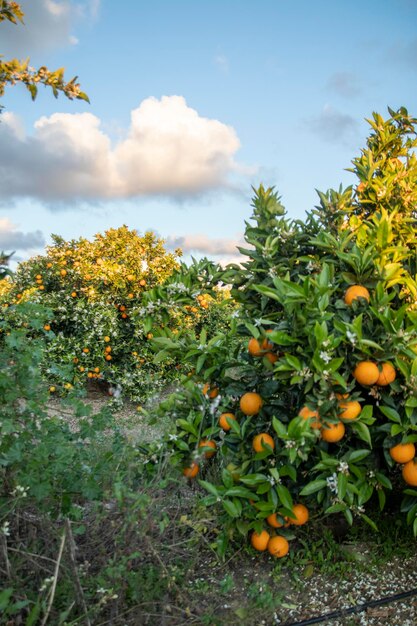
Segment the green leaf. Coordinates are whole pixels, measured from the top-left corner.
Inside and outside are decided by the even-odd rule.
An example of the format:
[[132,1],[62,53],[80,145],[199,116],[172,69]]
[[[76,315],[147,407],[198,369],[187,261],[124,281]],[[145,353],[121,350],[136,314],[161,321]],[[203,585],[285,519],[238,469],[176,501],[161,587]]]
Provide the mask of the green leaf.
[[0,610],[4,611],[9,605],[9,601],[13,593],[13,588],[7,588],[2,591],[0,591]]
[[401,418],[398,412],[394,409],[390,407],[386,406],[379,406],[379,410],[389,419],[397,423],[401,423]]
[[224,500],[223,499],[222,504],[224,508],[229,515],[234,518],[239,517],[240,513],[238,509],[234,503],[232,501],[228,500]]
[[305,496],[307,496],[319,491],[323,489],[327,486],[327,481],[324,479],[317,479],[309,483],[300,491],[300,495]]
[[372,449],[372,442],[370,433],[369,429],[366,424],[363,423],[358,421],[359,422],[356,422],[351,425],[351,429],[356,433],[358,437],[367,443]]
[[292,510],[293,502],[291,495],[289,491],[284,485],[280,484],[276,485],[276,490],[281,503],[287,508]]
[[364,449],[360,449],[358,450],[354,450],[349,454],[347,455],[346,460],[350,463],[354,463],[362,460],[367,457],[370,453],[370,450]]
[[374,521],[366,515],[365,514],[361,514],[361,518],[375,531],[379,533],[378,528]]
[[287,433],[287,431],[285,425],[281,422],[274,416],[273,415],[272,421],[272,425],[279,438],[286,437]]
[[207,481],[202,480],[198,480],[199,484],[210,493],[215,496],[218,497],[219,497],[219,493],[216,487],[211,483]]
[[258,500],[258,496],[252,492],[250,490],[243,487],[238,486],[234,486],[226,491],[224,495],[226,496],[233,497],[239,497],[247,499],[252,499],[256,502]]
[[337,481],[338,497],[343,500],[343,499],[346,494],[347,485],[348,479],[347,475],[342,473],[339,473],[337,479]]

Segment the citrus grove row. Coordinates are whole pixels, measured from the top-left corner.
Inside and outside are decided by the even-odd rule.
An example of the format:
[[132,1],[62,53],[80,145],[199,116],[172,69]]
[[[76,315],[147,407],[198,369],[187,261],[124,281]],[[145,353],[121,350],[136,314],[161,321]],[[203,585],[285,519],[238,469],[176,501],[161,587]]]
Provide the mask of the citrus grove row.
[[153,409],[153,420],[168,417],[170,426],[162,442],[145,446],[149,468],[163,453],[179,476],[197,483],[206,493],[202,502],[218,514],[219,531],[213,543],[223,556],[229,542],[246,541],[255,549],[283,558],[297,538],[297,528],[331,515],[343,516],[349,524],[361,519],[376,530],[375,513],[384,509],[404,514],[417,535],[417,469],[415,443],[417,439],[417,271],[415,215],[417,196],[416,122],[403,107],[385,119],[374,113],[366,146],[351,163],[356,182],[348,188],[319,193],[319,204],[301,220],[289,220],[275,190],[261,186],[254,192],[252,221],[246,224],[243,264],[222,268],[205,259],[186,267],[149,232],[143,237],[125,227],[96,236],[95,240],[65,242],[56,236],[45,255],[21,264],[13,277],[0,282],[1,301],[5,318],[1,341],[7,341],[8,328],[22,324],[22,305],[37,304],[49,317],[32,325],[31,333],[44,336],[43,374],[51,393],[67,393],[93,379],[114,389],[118,384],[126,395],[140,402],[175,382],[179,388]]

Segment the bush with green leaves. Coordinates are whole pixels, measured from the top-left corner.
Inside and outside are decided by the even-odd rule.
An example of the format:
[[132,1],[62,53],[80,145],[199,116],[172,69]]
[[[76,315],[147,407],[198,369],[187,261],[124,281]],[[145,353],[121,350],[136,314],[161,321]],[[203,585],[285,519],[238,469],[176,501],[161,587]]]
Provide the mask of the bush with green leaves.
[[[190,381],[182,394],[170,401],[168,410],[178,418],[169,442],[176,463],[190,476],[196,476],[208,493],[206,504],[222,507],[225,532],[223,537],[265,531],[292,539],[300,504],[316,514],[343,514],[351,525],[356,516],[375,528],[371,512],[402,492],[401,509],[417,535],[417,469],[414,444],[417,440],[416,354],[417,338],[414,206],[417,200],[416,121],[402,108],[386,120],[374,113],[366,149],[352,162],[358,185],[319,194],[320,203],[303,222],[287,218],[275,190],[259,187],[254,197],[254,224],[247,224],[245,253],[249,259],[243,266],[229,266],[222,280],[232,284],[231,295],[240,306],[235,335],[220,340],[207,344],[209,356],[215,348],[218,355],[203,373],[210,386],[203,391],[198,381]],[[185,354],[190,362],[204,362],[196,345]],[[262,406],[245,407],[245,393],[258,394],[250,398]],[[225,428],[218,420],[224,413],[234,415]],[[255,443],[257,436],[264,434],[265,444]],[[219,393],[215,398],[208,395],[214,386]],[[206,456],[214,447],[217,456]]]
[[67,242],[55,235],[45,255],[35,257],[19,265],[14,275],[0,281],[0,302],[3,312],[9,319],[13,319],[14,310],[26,301],[42,304],[51,310],[51,314],[40,333],[49,337],[48,348],[42,363],[43,372],[53,391],[62,394],[73,387],[82,388],[90,378],[111,387],[120,386],[125,396],[140,402],[159,393],[170,383],[178,379],[182,366],[182,360],[155,361],[152,339],[158,336],[177,335],[188,329],[200,329],[204,323],[209,329],[225,323],[230,302],[224,290],[216,289],[221,268],[206,259],[187,265],[178,263],[176,258],[180,253],[173,254],[166,251],[161,240],[151,232],[142,236],[124,226],[95,236],[93,241],[82,239]]

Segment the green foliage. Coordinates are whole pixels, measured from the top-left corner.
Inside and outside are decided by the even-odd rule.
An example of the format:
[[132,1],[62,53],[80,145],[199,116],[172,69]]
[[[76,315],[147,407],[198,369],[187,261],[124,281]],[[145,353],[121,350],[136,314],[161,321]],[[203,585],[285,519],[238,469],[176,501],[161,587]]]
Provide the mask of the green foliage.
[[191,368],[181,351],[154,355],[161,345],[176,342],[181,346],[182,337],[191,330],[199,336],[204,325],[208,332],[220,332],[228,328],[228,318],[233,306],[228,290],[217,288],[222,269],[205,259],[188,266],[177,263],[176,255],[164,250],[163,241],[150,232],[142,236],[124,226],[96,236],[93,241],[82,239],[67,242],[56,236],[44,256],[35,257],[19,265],[14,275],[7,280],[0,281],[0,300],[5,314],[11,322],[22,302],[29,301],[47,306],[51,312],[44,329],[39,329],[39,334],[49,339],[42,365],[44,376],[56,393],[65,393],[73,387],[84,388],[87,380],[96,381],[105,388],[121,386],[124,395],[140,402],[157,394]]
[[[219,396],[211,400],[203,396],[200,388],[191,382],[167,410],[176,417],[176,428],[167,444],[176,451],[172,457],[177,464],[199,463],[201,484],[208,492],[205,503],[218,507],[225,530],[218,542],[219,553],[224,553],[225,543],[236,531],[245,536],[251,530],[261,531],[269,514],[277,513],[282,522],[291,516],[293,503],[301,502],[325,515],[342,513],[350,525],[356,516],[377,529],[369,513],[376,503],[382,510],[393,492],[404,489],[403,509],[417,534],[416,489],[405,489],[399,465],[393,462],[388,449],[399,443],[417,442],[417,420],[415,390],[417,329],[415,307],[417,292],[415,257],[416,242],[414,208],[417,190],[416,145],[415,133],[416,121],[402,108],[385,121],[375,113],[367,148],[352,162],[359,181],[357,188],[319,193],[320,205],[307,215],[306,221],[289,220],[274,189],[261,187],[255,191],[253,224],[246,224],[245,240],[250,247],[241,250],[250,258],[243,266],[229,266],[222,280],[232,282],[231,295],[241,306],[228,338],[231,349],[222,351],[226,338],[212,339],[218,352],[209,358],[213,351],[209,340],[187,352],[204,366],[204,379],[219,388]],[[374,362],[380,371],[386,362],[395,368],[396,378],[388,384],[359,385],[353,374],[357,363],[364,361]],[[260,394],[264,405],[254,417],[244,414],[238,401],[247,391]],[[198,441],[209,437],[216,442],[219,474],[211,475],[212,460],[206,459]],[[251,445],[254,435],[265,432],[273,437],[274,447],[255,453]],[[352,284],[366,287],[371,297],[345,302],[345,293]],[[237,418],[226,433],[218,424],[220,413],[232,412]],[[268,346],[251,356],[247,353],[246,342],[251,337]],[[334,442],[327,441],[330,427],[341,428],[341,436]],[[310,419],[298,415],[304,406],[314,413]],[[290,539],[293,535],[292,525],[279,531]],[[353,407],[360,412],[352,418],[344,412]],[[209,354],[197,357],[199,347]]]

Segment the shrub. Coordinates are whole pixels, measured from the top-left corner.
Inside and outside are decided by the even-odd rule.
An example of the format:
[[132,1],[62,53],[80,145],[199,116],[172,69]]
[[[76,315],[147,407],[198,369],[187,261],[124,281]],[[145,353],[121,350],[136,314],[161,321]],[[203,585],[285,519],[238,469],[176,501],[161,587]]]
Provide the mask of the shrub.
[[[305,222],[288,219],[275,191],[260,187],[254,196],[254,225],[247,225],[245,239],[251,247],[244,250],[249,259],[243,266],[230,266],[222,279],[232,284],[231,296],[241,305],[239,323],[234,325],[235,334],[207,343],[208,357],[189,350],[190,361],[209,362],[203,376],[221,392],[213,401],[203,395],[200,385],[190,381],[183,393],[169,403],[168,410],[177,417],[176,430],[170,436],[169,446],[175,450],[173,461],[181,465],[200,464],[199,482],[208,492],[205,503],[222,507],[226,531],[219,542],[220,550],[236,530],[244,536],[253,531],[259,534],[268,527],[267,518],[276,513],[282,535],[291,539],[295,505],[302,504],[322,515],[343,514],[351,525],[357,516],[376,528],[371,516],[374,505],[382,509],[391,493],[403,490],[402,509],[417,535],[417,491],[408,487],[389,452],[394,446],[416,442],[417,401],[415,394],[417,327],[415,304],[417,294],[413,208],[417,198],[416,121],[402,108],[385,121],[376,113],[370,122],[372,131],[361,156],[353,160],[353,171],[359,179],[358,186],[319,194],[321,204],[308,214]],[[210,437],[216,444],[219,474],[208,469],[215,461],[202,458],[199,441]],[[244,412],[238,401],[246,393],[259,394],[263,406]],[[255,452],[251,441],[262,432],[268,435],[262,449]],[[221,413],[232,413],[236,419],[230,420],[228,432],[218,422]],[[260,354],[247,346],[254,338],[263,349]],[[358,286],[352,298],[345,293],[354,285]]]

